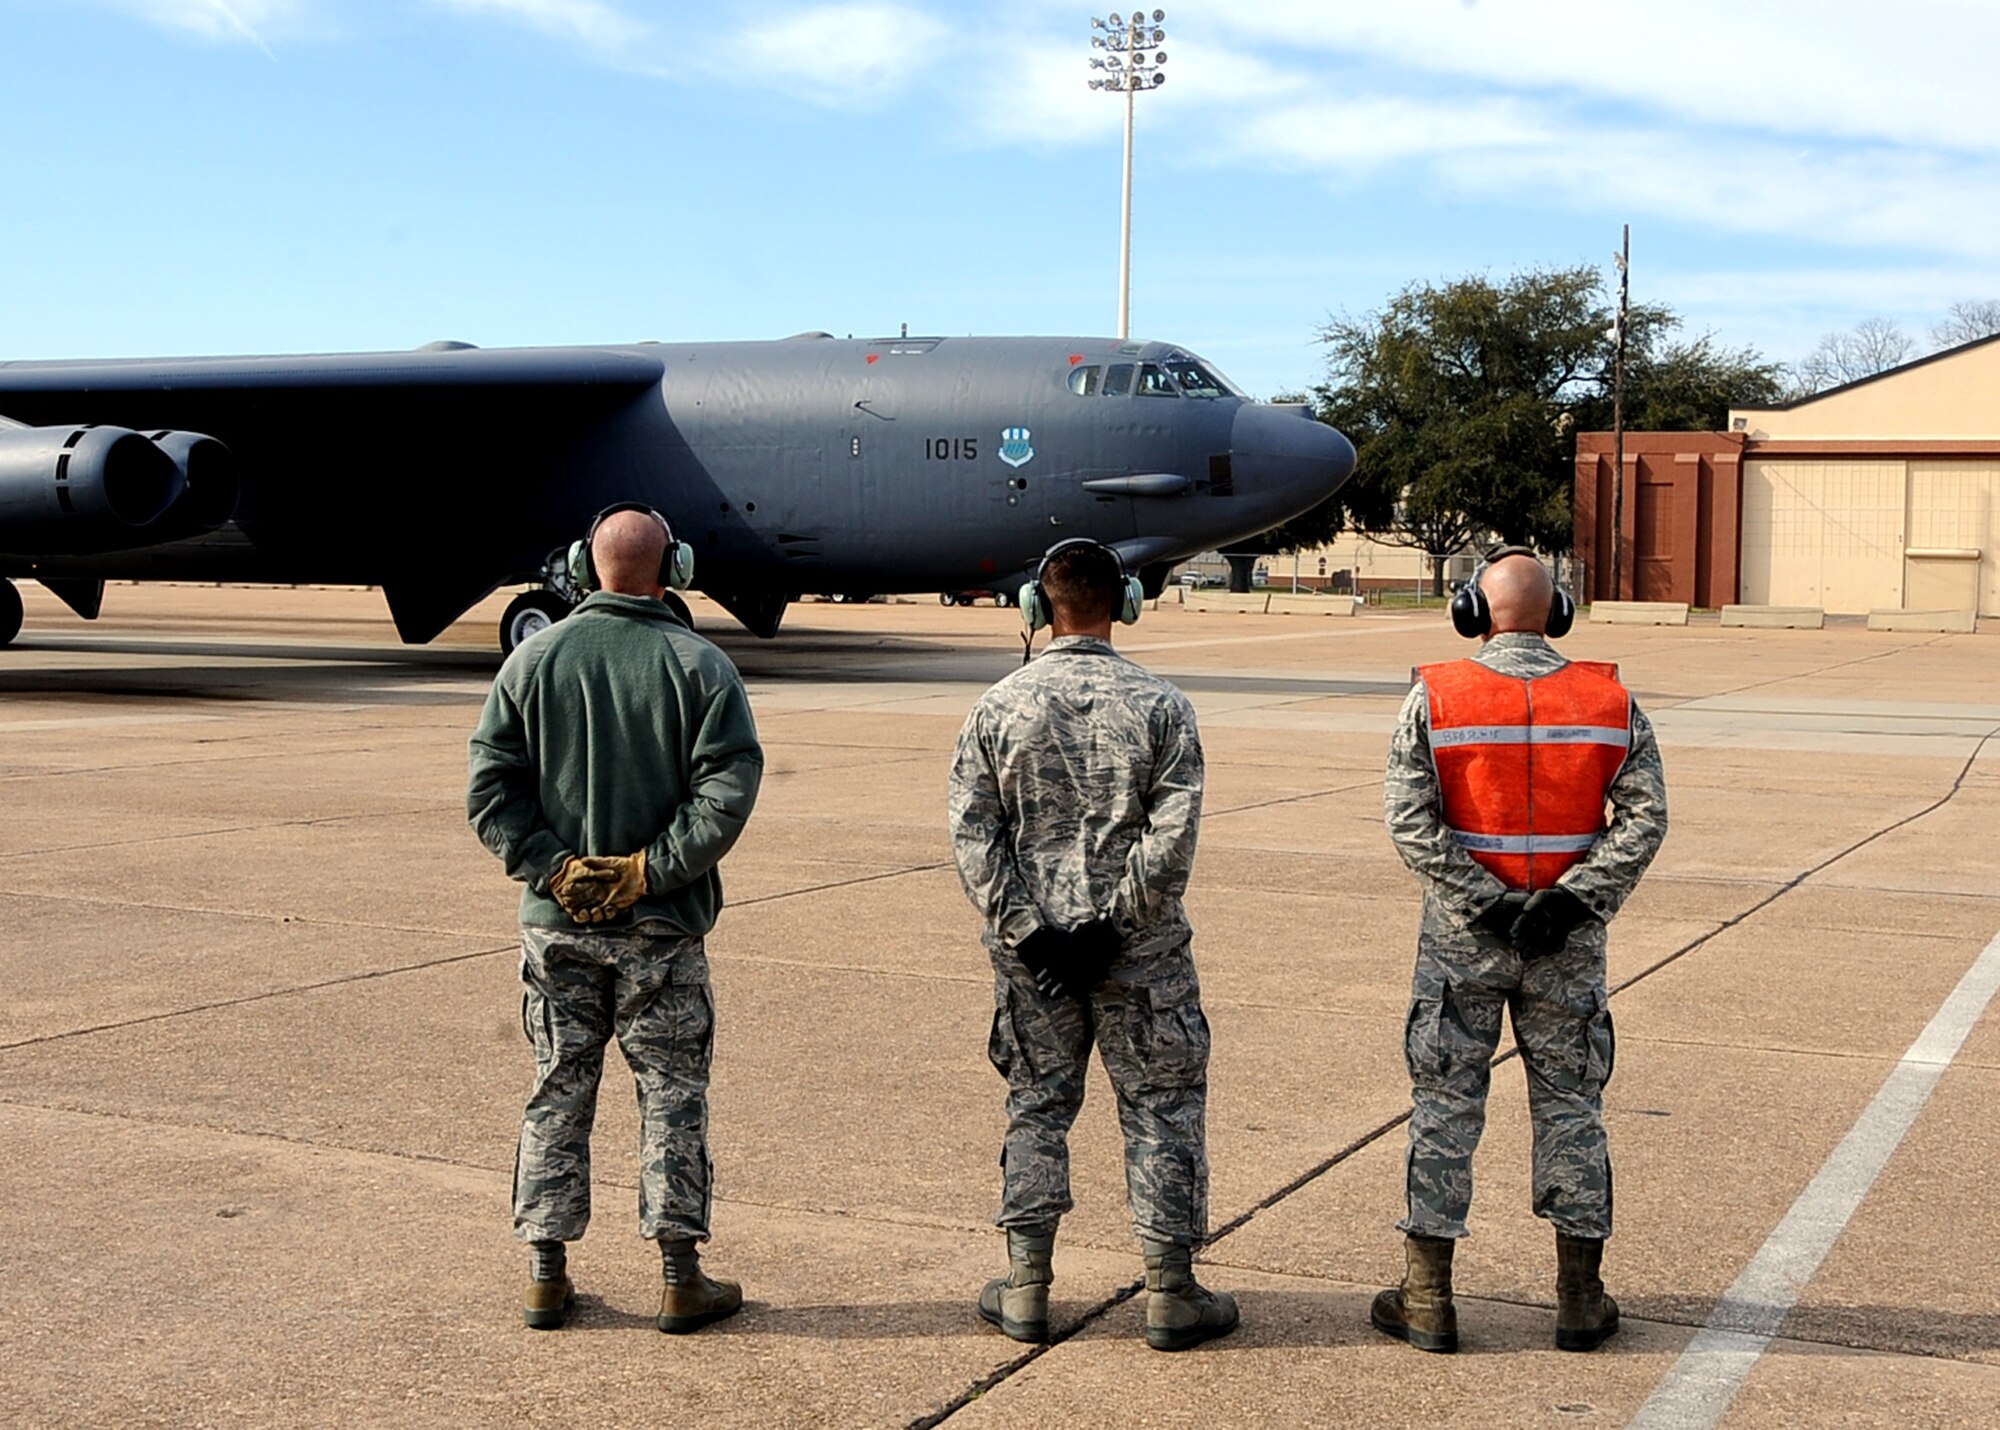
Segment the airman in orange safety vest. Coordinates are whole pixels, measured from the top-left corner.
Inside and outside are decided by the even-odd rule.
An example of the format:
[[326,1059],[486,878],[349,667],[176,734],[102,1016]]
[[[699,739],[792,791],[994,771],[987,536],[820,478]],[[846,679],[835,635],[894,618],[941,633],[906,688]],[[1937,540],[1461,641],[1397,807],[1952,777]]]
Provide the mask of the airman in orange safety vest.
[[1398,852],[1424,885],[1423,917],[1404,1048],[1414,1093],[1407,1159],[1406,1278],[1376,1298],[1370,1318],[1379,1329],[1429,1351],[1457,1349],[1450,1271],[1455,1240],[1465,1235],[1472,1194],[1471,1169],[1505,1010],[1525,1065],[1534,1136],[1533,1211],[1554,1224],[1557,1240],[1557,1346],[1588,1351],[1617,1330],[1617,1308],[1600,1281],[1601,1254],[1612,1227],[1612,1186],[1601,1095],[1613,1068],[1614,1040],[1605,976],[1606,926],[1653,859],[1668,828],[1663,769],[1653,730],[1610,664],[1565,660],[1548,642],[1568,632],[1575,607],[1529,550],[1504,546],[1491,552],[1452,604],[1455,628],[1484,642],[1476,657],[1421,667],[1393,737],[1385,781],[1385,820]]

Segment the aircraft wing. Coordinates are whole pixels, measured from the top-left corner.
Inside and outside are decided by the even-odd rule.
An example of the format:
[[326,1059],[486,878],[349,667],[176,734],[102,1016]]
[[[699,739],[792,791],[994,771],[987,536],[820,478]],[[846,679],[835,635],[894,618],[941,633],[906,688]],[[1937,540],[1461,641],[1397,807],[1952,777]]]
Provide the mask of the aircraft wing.
[[[0,415],[13,423],[0,432],[0,554],[17,575],[213,574],[219,579],[383,584],[406,639],[425,640],[501,581],[537,570],[549,547],[599,504],[583,456],[613,438],[611,418],[661,382],[663,361],[641,349],[481,349],[440,345],[413,352],[287,357],[0,363]],[[199,443],[209,459],[205,501],[195,500],[202,471],[187,455]],[[178,465],[178,477],[157,459],[161,450]]]

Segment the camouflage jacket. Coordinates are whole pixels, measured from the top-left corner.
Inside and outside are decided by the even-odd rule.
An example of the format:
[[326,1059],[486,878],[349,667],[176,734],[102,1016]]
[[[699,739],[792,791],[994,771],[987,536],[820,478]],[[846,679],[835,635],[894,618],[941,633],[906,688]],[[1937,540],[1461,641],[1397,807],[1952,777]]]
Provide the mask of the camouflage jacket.
[[1192,707],[1179,689],[1117,655],[1108,642],[1091,637],[1058,638],[1032,663],[994,684],[974,706],[961,731],[950,777],[949,810],[955,856],[968,895],[985,919],[989,945],[1012,948],[1043,924],[1066,929],[1100,917],[1109,917],[1125,937],[1128,953],[1142,953],[1177,945],[1190,936],[1181,901],[1194,860],[1204,776],[1203,756]]
[[[1403,705],[1392,740],[1385,777],[1385,820],[1398,853],[1426,887],[1426,923],[1434,922],[1440,904],[1459,924],[1467,924],[1504,892],[1504,886],[1453,840],[1445,823],[1442,796],[1430,746],[1427,689],[1418,680]],[[1558,883],[1578,896],[1599,918],[1608,921],[1625,901],[1654,857],[1667,832],[1668,816],[1663,767],[1654,731],[1634,701],[1629,753],[1610,787],[1608,828],[1584,859],[1564,873]],[[1474,658],[1490,669],[1515,677],[1532,678],[1548,675],[1568,663],[1539,633],[1511,632],[1492,637]]]

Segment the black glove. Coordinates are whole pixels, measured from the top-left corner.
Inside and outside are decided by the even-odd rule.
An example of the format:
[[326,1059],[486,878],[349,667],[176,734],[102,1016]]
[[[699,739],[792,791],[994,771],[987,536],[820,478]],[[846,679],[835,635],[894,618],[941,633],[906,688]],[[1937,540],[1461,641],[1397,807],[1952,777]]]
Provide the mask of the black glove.
[[1516,923],[1527,904],[1529,895],[1521,891],[1507,891],[1490,904],[1473,920],[1475,926],[1503,940],[1511,940]]
[[1568,889],[1556,886],[1538,891],[1529,897],[1521,914],[1514,924],[1511,937],[1513,946],[1525,961],[1541,958],[1561,951],[1574,931],[1593,916],[1588,906]]
[[1042,926],[1015,946],[1015,953],[1028,970],[1038,991],[1048,998],[1062,997],[1067,992],[1065,976],[1072,960],[1070,935],[1048,926]]
[[1122,938],[1109,919],[1096,919],[1069,932],[1069,961],[1063,980],[1070,993],[1084,1000],[1105,981],[1111,964],[1122,949]]

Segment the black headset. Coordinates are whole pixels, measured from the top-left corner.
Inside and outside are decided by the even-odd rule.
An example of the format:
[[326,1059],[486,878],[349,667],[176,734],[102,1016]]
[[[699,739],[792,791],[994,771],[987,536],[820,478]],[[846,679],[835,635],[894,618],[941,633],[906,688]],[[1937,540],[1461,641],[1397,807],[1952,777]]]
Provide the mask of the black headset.
[[1049,561],[1061,552],[1080,547],[1094,547],[1108,553],[1116,564],[1118,574],[1115,592],[1118,598],[1117,620],[1126,625],[1137,624],[1144,602],[1143,584],[1140,579],[1127,573],[1122,557],[1115,549],[1088,537],[1071,537],[1048,548],[1037,567],[1034,578],[1020,587],[1017,602],[1028,635],[1051,624],[1052,608],[1042,584],[1043,573]]
[[[1518,555],[1538,559],[1530,548],[1517,545],[1501,545],[1491,549],[1481,559],[1470,578],[1454,596],[1450,604],[1451,619],[1456,632],[1467,638],[1483,637],[1491,633],[1492,619],[1490,607],[1480,587],[1480,578],[1488,567],[1505,558]],[[1545,635],[1552,639],[1561,638],[1571,630],[1575,617],[1575,605],[1571,595],[1558,584],[1554,584],[1550,610],[1544,628]]]
[[612,515],[628,511],[644,512],[658,522],[666,541],[659,574],[659,584],[670,589],[679,590],[690,586],[694,569],[694,553],[691,545],[676,540],[668,522],[657,510],[644,503],[627,501],[607,506],[594,517],[585,536],[570,546],[565,567],[571,580],[583,592],[592,592],[602,589],[592,551],[595,536],[603,522]]

